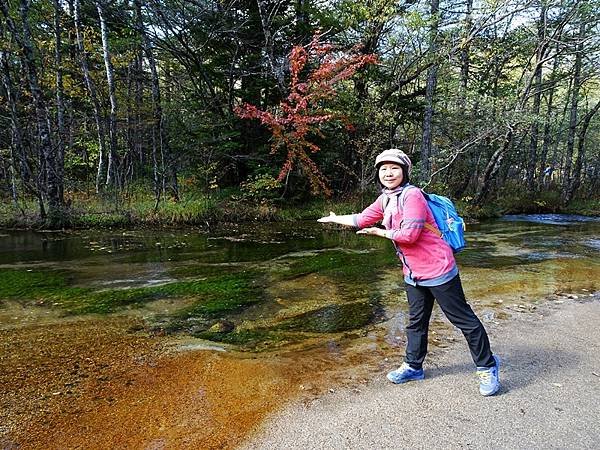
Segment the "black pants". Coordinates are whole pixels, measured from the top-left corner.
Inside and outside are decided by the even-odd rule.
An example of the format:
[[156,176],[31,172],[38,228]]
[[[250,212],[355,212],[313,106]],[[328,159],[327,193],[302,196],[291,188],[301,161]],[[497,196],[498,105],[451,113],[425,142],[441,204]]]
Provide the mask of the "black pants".
[[409,305],[409,324],[406,329],[407,337],[407,344],[405,362],[415,369],[421,368],[427,352],[429,323],[435,298],[449,321],[461,330],[467,341],[473,360],[477,367],[493,367],[495,363],[490,347],[488,336],[482,324],[466,301],[459,275],[439,286],[429,287],[407,285],[407,294]]

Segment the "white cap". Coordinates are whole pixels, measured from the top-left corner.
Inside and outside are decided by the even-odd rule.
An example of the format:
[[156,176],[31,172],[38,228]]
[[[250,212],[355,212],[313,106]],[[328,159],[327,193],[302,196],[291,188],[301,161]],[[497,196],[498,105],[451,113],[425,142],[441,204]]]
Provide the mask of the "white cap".
[[390,162],[399,164],[407,167],[409,174],[412,168],[412,163],[409,157],[402,151],[398,149],[393,148],[384,151],[377,156],[375,162],[375,169],[381,164],[385,162]]

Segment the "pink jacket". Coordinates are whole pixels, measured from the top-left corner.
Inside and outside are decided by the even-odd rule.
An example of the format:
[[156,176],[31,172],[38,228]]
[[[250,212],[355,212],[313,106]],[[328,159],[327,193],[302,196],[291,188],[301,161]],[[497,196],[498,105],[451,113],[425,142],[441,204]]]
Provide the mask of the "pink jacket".
[[369,227],[383,220],[384,227],[388,230],[388,236],[394,243],[398,251],[399,256],[403,263],[403,270],[406,282],[412,285],[435,286],[445,283],[457,275],[458,271],[451,247],[439,236],[424,227],[426,222],[436,227],[435,220],[420,189],[412,187],[407,190],[402,197],[402,205],[397,205],[400,194],[406,187],[396,193],[391,195],[384,212],[383,206],[386,194],[381,194],[376,201],[354,217],[355,225],[360,228]]

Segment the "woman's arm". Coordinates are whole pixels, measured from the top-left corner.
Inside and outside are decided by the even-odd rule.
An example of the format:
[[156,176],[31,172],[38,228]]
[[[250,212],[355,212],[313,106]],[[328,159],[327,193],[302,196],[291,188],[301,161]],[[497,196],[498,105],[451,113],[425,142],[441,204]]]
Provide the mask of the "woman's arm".
[[[334,212],[330,212],[330,215],[321,218],[316,221],[326,223],[336,223],[341,225],[352,226],[358,226],[355,222],[355,215],[345,215],[337,216]],[[370,227],[368,228],[364,228],[357,231],[357,234],[361,234],[376,235],[376,236],[390,238],[386,234],[386,230],[375,227]]]
[[383,217],[383,212],[381,196],[380,196],[370,205],[359,214],[341,215],[337,215],[331,211],[329,216],[325,216],[317,220],[318,222],[327,223],[336,223],[341,225],[357,227],[358,228],[364,228],[372,225],[380,221]]
[[356,226],[355,219],[354,220],[355,214],[347,215],[337,215],[333,212],[330,212],[329,216],[325,216],[317,220],[318,222],[325,223],[336,223],[341,225],[350,226]]

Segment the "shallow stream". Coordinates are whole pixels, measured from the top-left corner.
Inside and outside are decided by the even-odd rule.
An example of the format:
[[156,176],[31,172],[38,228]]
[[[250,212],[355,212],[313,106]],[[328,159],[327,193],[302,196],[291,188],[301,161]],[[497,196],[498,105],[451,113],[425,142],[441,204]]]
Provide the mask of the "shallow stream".
[[[0,330],[68,321],[84,316],[100,322],[116,315],[132,315],[142,319],[142,331],[161,336],[186,336],[198,346],[253,351],[302,348],[356,338],[379,328],[391,345],[401,342],[406,306],[401,270],[390,243],[374,237],[358,236],[351,230],[309,222],[290,224],[247,224],[211,231],[83,231],[63,233],[0,231]],[[468,248],[457,256],[468,300],[485,321],[506,320],[510,311],[529,310],[541,299],[562,293],[583,297],[600,289],[600,218],[556,215],[520,215],[469,226],[467,232]],[[438,325],[434,316],[433,329]]]

